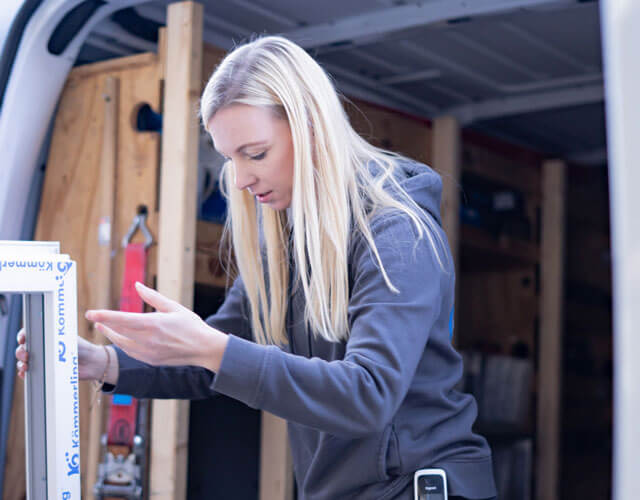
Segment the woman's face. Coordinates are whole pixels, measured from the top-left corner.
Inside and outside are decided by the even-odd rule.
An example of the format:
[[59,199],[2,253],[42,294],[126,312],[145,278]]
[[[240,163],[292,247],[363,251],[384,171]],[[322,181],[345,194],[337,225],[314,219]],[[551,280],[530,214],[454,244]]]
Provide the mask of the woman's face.
[[239,104],[233,104],[219,110],[209,122],[208,127],[216,150],[228,160],[232,160],[235,186],[240,190],[247,189],[259,202],[267,205],[276,210],[283,210],[290,206],[292,194],[294,153],[292,139],[288,123],[266,108]]

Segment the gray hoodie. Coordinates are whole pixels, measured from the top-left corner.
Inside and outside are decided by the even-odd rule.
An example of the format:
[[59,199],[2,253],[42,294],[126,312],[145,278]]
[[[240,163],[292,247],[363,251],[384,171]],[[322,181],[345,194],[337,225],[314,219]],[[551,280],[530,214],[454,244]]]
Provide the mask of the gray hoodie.
[[[406,216],[399,214],[374,217],[371,230],[384,266],[399,295],[389,290],[364,238],[354,235],[349,252],[350,299],[348,309],[350,336],[347,342],[333,343],[311,334],[304,321],[304,296],[299,286],[292,292],[287,315],[288,346],[264,346],[252,342],[249,310],[241,279],[236,280],[219,311],[205,320],[209,325],[229,334],[229,341],[219,370],[215,375],[200,367],[152,367],[131,358],[117,348],[120,374],[115,391],[141,398],[206,398],[220,392],[255,408],[268,411],[287,420],[299,497],[305,500],[352,499],[401,499],[417,468],[440,467],[447,471],[449,494],[475,499],[496,496],[490,449],[485,439],[471,431],[478,410],[474,398],[453,389],[463,373],[462,358],[449,341],[454,298],[454,272],[447,244],[443,270],[427,237],[416,242],[416,230]],[[402,162],[401,185],[438,224],[439,236],[447,241],[440,219],[441,178],[430,167],[416,162]]]

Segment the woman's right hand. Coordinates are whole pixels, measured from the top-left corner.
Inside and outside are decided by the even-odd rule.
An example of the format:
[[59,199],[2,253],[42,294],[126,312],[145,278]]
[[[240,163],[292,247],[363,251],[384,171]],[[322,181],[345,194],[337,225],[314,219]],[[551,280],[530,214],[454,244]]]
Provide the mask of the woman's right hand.
[[[92,343],[79,336],[78,337],[78,374],[80,380],[100,380],[107,364],[107,353],[103,347]],[[26,339],[26,334],[23,327],[18,333],[17,337],[18,345],[16,349],[17,369],[17,373],[20,378],[24,379],[28,366],[28,352],[25,345]],[[112,350],[110,353],[112,364],[116,356],[112,347],[106,347]]]

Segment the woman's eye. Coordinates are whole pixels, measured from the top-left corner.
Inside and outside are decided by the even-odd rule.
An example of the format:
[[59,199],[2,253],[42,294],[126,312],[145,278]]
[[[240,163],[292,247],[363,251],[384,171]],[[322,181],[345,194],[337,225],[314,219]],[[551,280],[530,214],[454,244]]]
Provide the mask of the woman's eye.
[[251,159],[254,160],[258,161],[264,159],[266,155],[266,151],[254,156],[250,156]]

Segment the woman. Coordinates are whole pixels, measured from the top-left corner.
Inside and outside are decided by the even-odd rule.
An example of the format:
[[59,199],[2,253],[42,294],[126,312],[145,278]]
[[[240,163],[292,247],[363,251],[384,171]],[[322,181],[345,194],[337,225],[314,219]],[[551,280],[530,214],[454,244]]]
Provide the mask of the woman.
[[[130,394],[140,398],[207,398],[219,392],[287,419],[296,480],[301,499],[413,499],[413,473],[420,468],[439,467],[447,471],[449,494],[473,500],[495,496],[490,449],[484,439],[470,431],[478,411],[474,398],[453,389],[462,374],[462,359],[450,343],[454,295],[454,269],[439,213],[442,180],[429,167],[368,144],[352,129],[334,87],[322,68],[301,48],[282,37],[263,37],[232,50],[213,73],[202,95],[200,115],[216,149],[226,158],[223,180],[229,205],[227,225],[239,274],[219,311],[204,322],[190,310],[138,283],[138,294],[158,312],[138,314],[99,310],[85,313],[114,344],[106,349],[80,342],[80,377],[102,379],[104,391]],[[21,345],[17,353],[20,375],[24,376],[26,353]]]

